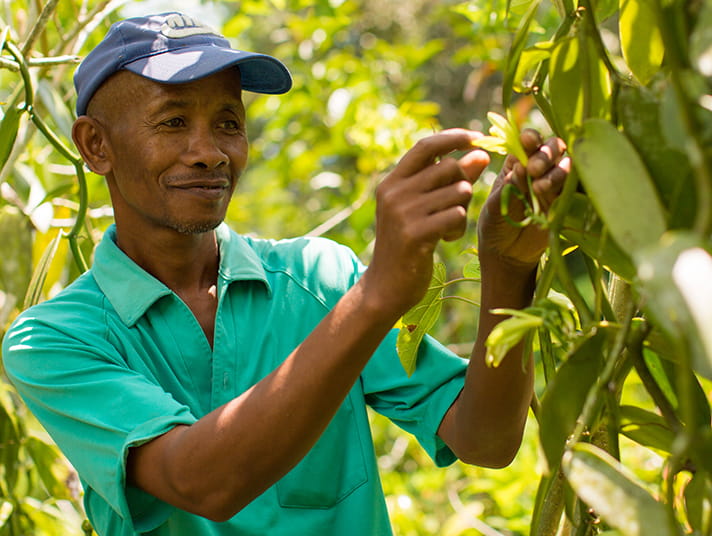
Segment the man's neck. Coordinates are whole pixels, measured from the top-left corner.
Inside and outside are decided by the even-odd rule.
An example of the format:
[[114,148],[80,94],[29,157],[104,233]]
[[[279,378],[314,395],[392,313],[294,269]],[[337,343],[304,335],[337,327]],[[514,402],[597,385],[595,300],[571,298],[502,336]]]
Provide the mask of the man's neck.
[[179,295],[196,292],[216,285],[219,262],[219,253],[215,231],[193,234],[186,234],[168,229],[164,229],[148,234],[133,233],[130,229],[122,228],[117,222],[117,245],[136,263]]

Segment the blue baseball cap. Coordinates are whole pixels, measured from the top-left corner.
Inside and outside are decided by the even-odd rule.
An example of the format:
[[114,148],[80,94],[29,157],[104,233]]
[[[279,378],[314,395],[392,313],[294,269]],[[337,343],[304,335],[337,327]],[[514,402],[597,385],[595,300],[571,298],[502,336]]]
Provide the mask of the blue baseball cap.
[[242,88],[249,91],[268,94],[279,94],[287,92],[292,86],[292,77],[282,62],[268,55],[232,49],[228,40],[188,15],[176,12],[170,12],[150,16],[125,19],[112,25],[106,36],[86,57],[75,72],[74,82],[77,93],[76,111],[78,116],[86,113],[87,105],[96,91],[105,80],[118,71],[124,69],[149,79],[163,83],[184,83],[203,78],[232,66],[240,66]]

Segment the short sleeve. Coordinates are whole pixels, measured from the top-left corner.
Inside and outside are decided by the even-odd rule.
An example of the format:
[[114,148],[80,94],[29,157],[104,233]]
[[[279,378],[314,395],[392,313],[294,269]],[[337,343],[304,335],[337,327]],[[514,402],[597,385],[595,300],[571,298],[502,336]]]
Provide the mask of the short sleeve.
[[[129,448],[146,442],[168,431],[177,424],[192,424],[196,419],[187,408],[145,377],[129,369],[113,347],[101,333],[99,323],[77,313],[63,309],[61,321],[56,312],[46,309],[40,320],[34,309],[30,309],[17,319],[3,340],[3,362],[8,376],[29,408],[42,424],[81,476],[86,494],[84,503],[98,521],[111,517],[107,505],[137,530],[150,530],[165,520],[173,508],[136,489],[128,488],[125,481],[126,460]],[[81,336],[72,327],[82,325]],[[151,511],[150,519],[143,516]]]
[[371,359],[362,374],[362,381],[367,403],[375,410],[387,417],[396,424],[416,437],[420,444],[439,467],[453,463],[457,458],[437,434],[442,419],[463,388],[467,361],[455,355],[431,337],[426,336],[420,346],[415,371],[409,378],[400,363],[396,350],[397,330],[392,330]]

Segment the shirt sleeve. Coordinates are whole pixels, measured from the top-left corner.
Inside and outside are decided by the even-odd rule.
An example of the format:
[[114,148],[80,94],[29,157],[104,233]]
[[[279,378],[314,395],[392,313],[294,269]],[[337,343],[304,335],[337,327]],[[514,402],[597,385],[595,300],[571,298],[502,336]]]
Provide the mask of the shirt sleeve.
[[435,463],[441,467],[453,463],[457,458],[437,433],[442,419],[463,388],[467,361],[455,355],[431,337],[426,336],[419,347],[416,370],[410,377],[405,373],[396,351],[397,330],[392,330],[369,361],[362,374],[362,382],[367,403],[374,409],[414,436]]
[[[94,522],[100,525],[111,517],[105,503],[137,531],[151,530],[164,521],[172,511],[172,507],[126,484],[125,478],[128,449],[146,442],[168,431],[177,424],[191,424],[197,420],[187,408],[145,377],[129,369],[116,350],[103,336],[99,322],[73,311],[63,310],[61,315],[49,308],[40,316],[31,308],[17,319],[3,340],[3,360],[6,373],[29,408],[43,425],[80,475],[85,489],[85,504]],[[76,326],[82,327],[80,336]]]

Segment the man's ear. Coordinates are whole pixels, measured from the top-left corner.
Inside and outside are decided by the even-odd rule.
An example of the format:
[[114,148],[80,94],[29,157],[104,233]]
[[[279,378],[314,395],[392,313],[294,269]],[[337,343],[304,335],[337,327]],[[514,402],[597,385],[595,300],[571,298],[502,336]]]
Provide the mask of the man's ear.
[[93,118],[82,114],[74,123],[72,129],[72,137],[75,144],[89,169],[100,175],[105,175],[111,170],[112,166],[109,156],[107,134],[104,128]]

